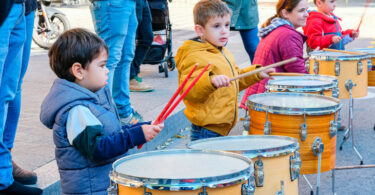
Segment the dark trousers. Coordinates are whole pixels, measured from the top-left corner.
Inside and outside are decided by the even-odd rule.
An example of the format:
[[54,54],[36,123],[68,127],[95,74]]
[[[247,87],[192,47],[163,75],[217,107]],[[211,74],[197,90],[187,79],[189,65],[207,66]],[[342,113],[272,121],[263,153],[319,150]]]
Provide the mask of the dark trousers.
[[132,79],[140,73],[140,67],[153,41],[152,20],[150,9],[147,0],[137,0],[136,9],[138,24],[136,39],[137,39],[136,44],[135,55],[130,68],[130,79]]

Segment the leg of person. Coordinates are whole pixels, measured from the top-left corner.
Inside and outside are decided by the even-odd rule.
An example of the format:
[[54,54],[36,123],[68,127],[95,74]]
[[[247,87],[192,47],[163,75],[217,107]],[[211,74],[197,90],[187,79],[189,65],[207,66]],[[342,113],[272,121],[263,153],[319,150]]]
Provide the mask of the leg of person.
[[[152,23],[151,13],[148,4],[147,0],[141,0],[138,2],[137,0],[137,13],[138,23],[137,36],[137,40],[134,58],[131,65],[130,72],[130,81],[129,85],[130,91],[137,92],[147,92],[153,90],[152,86],[141,81],[143,80],[137,75],[140,73],[140,67],[151,45],[153,40]],[[141,7],[142,11],[138,11]]]
[[4,129],[8,107],[8,102],[14,99],[20,75],[23,45],[25,41],[25,21],[23,4],[13,4],[9,15],[0,28],[0,34],[2,35],[0,39],[0,75],[2,75],[0,79],[0,160],[0,194],[41,194],[43,191],[37,188],[24,186],[13,179],[12,174],[12,168],[10,151],[8,149],[7,145],[5,145],[8,141],[4,139],[4,134],[7,134]]
[[247,30],[240,30],[240,34],[243,41],[243,42],[245,49],[249,56],[251,62],[253,61],[256,50],[260,40],[259,41],[258,32],[258,27],[255,27],[255,28]]
[[191,137],[191,141],[193,141],[207,138],[220,137],[221,135],[219,134],[204,128],[196,125],[192,124],[191,134],[190,139]]
[[[32,37],[34,21],[34,10],[25,16],[26,28],[26,40],[23,49],[21,68],[21,72],[15,96],[13,100],[9,102],[8,110],[7,119],[5,123],[4,140],[5,145],[7,146],[10,151],[13,147],[13,145],[18,124],[21,107],[21,87],[23,80],[23,78],[26,72],[28,65],[30,54]],[[37,181],[37,177],[36,173],[29,171],[24,169],[19,166],[12,160],[13,172],[13,176],[14,180],[26,185],[35,184]]]

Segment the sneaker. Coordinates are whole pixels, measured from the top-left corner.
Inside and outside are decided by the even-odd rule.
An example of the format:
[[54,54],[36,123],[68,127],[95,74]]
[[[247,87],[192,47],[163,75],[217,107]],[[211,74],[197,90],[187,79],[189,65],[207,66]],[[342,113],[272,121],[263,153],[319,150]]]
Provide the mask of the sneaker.
[[137,76],[136,76],[133,78],[139,82],[142,82],[143,81],[141,77]]
[[135,79],[131,79],[129,83],[129,88],[131,92],[148,92],[153,91],[153,87],[150,85],[138,81],[134,78]]
[[142,117],[138,112],[133,109],[132,108],[132,113],[127,117],[124,118],[120,118],[121,125],[132,125],[136,124],[140,122],[143,122],[143,118]]
[[36,184],[37,182],[37,177],[36,173],[31,171],[27,170],[24,169],[19,166],[12,160],[13,171],[12,173],[14,180],[18,181],[20,183],[25,185],[29,185]]

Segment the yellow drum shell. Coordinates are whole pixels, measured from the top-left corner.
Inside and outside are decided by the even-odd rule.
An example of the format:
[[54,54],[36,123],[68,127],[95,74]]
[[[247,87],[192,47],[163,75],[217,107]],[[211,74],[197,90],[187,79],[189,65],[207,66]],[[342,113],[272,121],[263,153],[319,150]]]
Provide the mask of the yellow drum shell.
[[[364,58],[360,60],[363,65],[362,72],[359,76],[357,73],[357,66],[358,60],[339,61],[331,61],[317,60],[313,59],[309,61],[309,70],[310,74],[315,74],[314,69],[314,63],[317,62],[319,69],[318,74],[323,75],[327,75],[336,76],[338,81],[339,93],[339,99],[349,99],[349,91],[345,89],[345,84],[348,79],[351,79],[352,82],[357,85],[352,88],[352,97],[355,98],[363,97],[367,95],[368,79],[368,59]],[[337,77],[335,73],[335,63],[340,62],[340,73]]]
[[[300,125],[303,123],[304,119],[302,115],[285,115],[268,113],[268,121],[271,122],[271,135],[282,135],[297,138],[300,144],[300,150],[302,162],[300,174],[313,174],[318,172],[318,158],[312,151],[312,146],[316,137],[321,137],[324,145],[324,150],[322,154],[322,159],[321,172],[325,172],[335,168],[336,146],[336,136],[330,138],[329,133],[329,129],[330,121],[334,121],[334,114],[330,114],[317,116],[306,116],[307,132],[307,137],[305,141],[301,141],[300,136]],[[266,113],[249,109],[250,121],[250,125],[249,134],[259,135],[263,134],[264,125],[266,121]]]

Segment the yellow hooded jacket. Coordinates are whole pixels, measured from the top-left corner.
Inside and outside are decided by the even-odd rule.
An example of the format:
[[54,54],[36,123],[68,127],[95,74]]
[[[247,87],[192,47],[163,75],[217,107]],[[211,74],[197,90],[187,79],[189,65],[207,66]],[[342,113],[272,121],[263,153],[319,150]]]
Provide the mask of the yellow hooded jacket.
[[187,89],[190,84],[198,75],[209,62],[211,65],[185,97],[184,101],[186,108],[184,112],[187,118],[195,125],[200,126],[224,136],[228,134],[235,125],[237,121],[238,109],[238,92],[261,80],[259,73],[254,75],[231,82],[231,86],[217,89],[211,84],[211,77],[215,75],[225,75],[231,78],[244,73],[255,69],[261,67],[260,65],[256,66],[254,65],[243,69],[239,69],[235,62],[234,58],[230,52],[224,47],[220,49],[207,42],[204,43],[197,40],[186,40],[179,49],[175,57],[179,78],[179,83],[183,82],[197,62],[198,66],[185,86],[181,93]]

